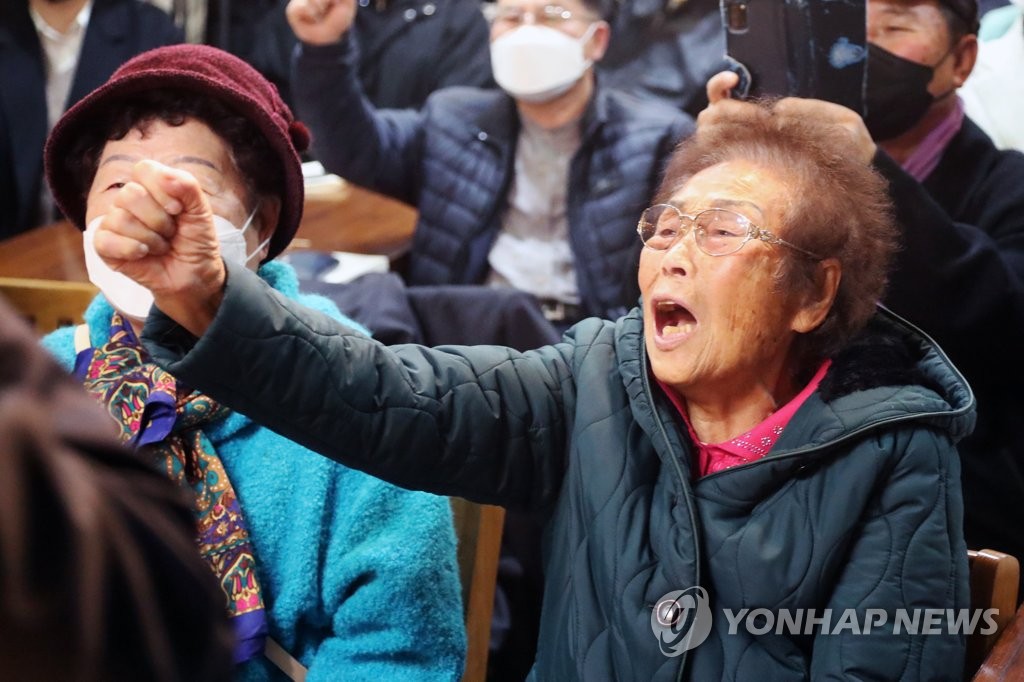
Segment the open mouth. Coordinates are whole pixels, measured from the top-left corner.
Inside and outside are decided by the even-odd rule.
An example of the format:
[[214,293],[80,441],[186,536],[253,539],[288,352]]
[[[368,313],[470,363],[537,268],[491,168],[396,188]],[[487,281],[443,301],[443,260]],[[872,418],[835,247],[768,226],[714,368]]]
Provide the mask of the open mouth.
[[659,337],[668,338],[684,336],[693,331],[696,326],[696,318],[687,308],[671,300],[662,300],[655,303],[654,310],[657,332]]

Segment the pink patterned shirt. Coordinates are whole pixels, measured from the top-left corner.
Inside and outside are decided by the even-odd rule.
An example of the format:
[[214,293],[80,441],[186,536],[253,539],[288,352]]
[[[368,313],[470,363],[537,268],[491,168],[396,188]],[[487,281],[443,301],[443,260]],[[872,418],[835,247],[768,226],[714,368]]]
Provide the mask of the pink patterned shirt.
[[832,361],[827,359],[819,368],[808,384],[791,400],[749,431],[726,442],[711,444],[701,442],[694,432],[688,417],[684,400],[667,385],[659,381],[659,385],[675,406],[685,421],[691,438],[696,445],[698,457],[694,461],[695,477],[698,478],[739,465],[755,461],[768,454],[797,410],[817,388]]

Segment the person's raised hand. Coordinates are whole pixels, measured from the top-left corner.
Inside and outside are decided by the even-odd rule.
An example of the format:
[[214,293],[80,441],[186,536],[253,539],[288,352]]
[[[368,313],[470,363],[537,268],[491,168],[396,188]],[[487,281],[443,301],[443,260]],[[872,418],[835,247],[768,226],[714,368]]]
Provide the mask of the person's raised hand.
[[724,71],[716,74],[708,81],[706,88],[709,105],[697,116],[697,133],[710,128],[723,120],[730,120],[735,116],[740,115],[745,108],[758,106],[752,103],[731,98],[731,92],[739,83],[738,75],[729,71]]
[[[837,128],[837,144],[865,164],[870,164],[876,152],[876,146],[860,115],[848,108],[828,101],[807,98],[785,97],[770,104],[773,115],[779,118],[780,124],[785,124],[785,120],[810,120],[833,125]],[[697,134],[724,120],[731,120],[743,108],[758,105],[731,98],[731,92],[739,83],[739,75],[725,70],[713,76],[708,82],[706,88],[709,104],[697,117]]]
[[286,9],[286,17],[295,35],[301,42],[312,45],[324,45],[338,42],[351,26],[354,20],[356,9],[355,0],[290,0]]
[[210,206],[197,180],[189,173],[149,160],[138,162],[132,169],[132,179],[119,190],[112,207],[103,218],[96,233],[94,243],[97,252],[111,267],[151,290],[158,307],[198,337],[209,324],[221,300],[226,277]]
[[802,120],[813,120],[834,125],[837,129],[837,144],[866,165],[870,164],[875,155],[877,147],[866,127],[861,116],[851,109],[835,103],[823,100],[789,97],[780,100],[773,105],[774,114],[785,119]]

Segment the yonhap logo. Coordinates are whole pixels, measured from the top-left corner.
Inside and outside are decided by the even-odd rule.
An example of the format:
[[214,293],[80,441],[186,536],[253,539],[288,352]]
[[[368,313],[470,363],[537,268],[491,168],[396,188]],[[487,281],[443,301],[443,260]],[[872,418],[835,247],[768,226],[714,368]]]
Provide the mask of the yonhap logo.
[[[773,609],[762,608],[721,609],[729,628],[721,635],[736,636],[743,630],[747,636],[759,637],[770,634],[788,636],[853,636],[870,635],[879,630],[896,635],[982,634],[989,635],[997,631],[998,609],[900,608],[889,610],[878,608],[817,609],[813,608]],[[712,628],[713,616],[707,591],[699,585],[667,593],[655,604],[650,617],[651,628],[662,654],[668,657],[676,657],[701,645],[708,637]]]
[[698,646],[706,640],[712,628],[712,615],[707,592],[701,587],[696,586],[681,590],[677,590],[664,595],[655,606],[651,615],[651,629],[658,641],[661,652],[668,657],[675,657]]

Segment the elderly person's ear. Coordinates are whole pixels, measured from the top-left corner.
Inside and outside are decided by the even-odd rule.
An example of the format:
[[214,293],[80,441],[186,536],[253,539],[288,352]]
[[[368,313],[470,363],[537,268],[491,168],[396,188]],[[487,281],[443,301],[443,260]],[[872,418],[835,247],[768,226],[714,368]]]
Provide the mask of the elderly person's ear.
[[805,299],[794,317],[793,328],[797,333],[808,333],[820,326],[825,319],[835,299],[842,276],[842,270],[839,260],[835,258],[827,258],[818,263],[816,280],[813,288],[809,289]]

